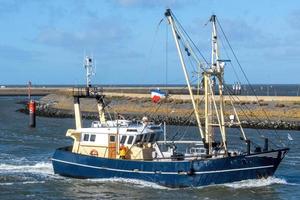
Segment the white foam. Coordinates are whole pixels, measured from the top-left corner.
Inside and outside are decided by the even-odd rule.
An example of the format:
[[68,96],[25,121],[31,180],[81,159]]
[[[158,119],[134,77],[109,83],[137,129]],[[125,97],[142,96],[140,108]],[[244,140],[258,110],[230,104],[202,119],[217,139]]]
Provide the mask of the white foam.
[[290,184],[284,179],[273,177],[269,177],[267,178],[257,179],[245,180],[237,182],[232,183],[228,183],[224,184],[223,185],[237,189],[242,188],[252,188],[263,187],[275,184],[283,184],[285,185]]
[[49,162],[40,162],[33,165],[20,165],[4,164],[0,164],[0,173],[31,173],[49,175],[53,175],[53,171],[52,164]]
[[25,181],[21,182],[12,182],[0,183],[0,185],[7,186],[19,184],[34,184],[41,183],[45,183],[45,181]]
[[[295,183],[288,183],[285,179],[273,177],[269,177],[265,179],[257,179],[245,180],[237,182],[215,185],[202,186],[198,187],[199,189],[208,187],[223,186],[230,187],[235,189],[246,188],[253,188],[264,187],[270,185],[276,184],[293,185],[299,185]],[[120,178],[115,177],[113,178],[93,179],[87,179],[88,181],[104,183],[110,182],[113,183],[131,183],[126,185],[128,185],[136,187],[140,187],[142,188],[147,187],[157,189],[177,190],[175,189],[177,188],[170,188],[162,186],[152,182],[143,181],[143,180],[134,179]]]
[[23,181],[25,182],[21,182],[21,184],[34,184],[41,183],[45,183],[45,181]]
[[300,156],[291,156],[287,155],[286,158],[291,159],[300,159]]
[[170,189],[172,188],[165,187],[152,182],[145,181],[136,179],[132,179],[124,178],[112,177],[114,178],[106,178],[92,179],[88,179],[88,181],[97,182],[105,183],[109,182],[116,183],[131,183],[127,185],[138,187],[144,188],[145,187],[147,187],[157,189]]
[[6,182],[8,183],[0,183],[0,185],[5,186],[13,185],[15,183],[11,182]]

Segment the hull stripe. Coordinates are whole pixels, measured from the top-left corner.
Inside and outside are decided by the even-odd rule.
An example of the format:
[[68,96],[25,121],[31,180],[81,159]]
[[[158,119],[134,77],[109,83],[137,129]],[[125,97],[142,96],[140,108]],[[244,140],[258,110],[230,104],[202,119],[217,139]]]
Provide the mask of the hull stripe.
[[220,173],[227,172],[238,171],[251,170],[258,169],[271,168],[275,166],[273,165],[268,165],[266,166],[251,167],[245,168],[230,169],[224,170],[208,171],[199,172],[195,172],[195,174],[201,174],[216,173]]
[[[99,169],[113,171],[124,172],[139,173],[150,174],[154,174],[157,172],[151,171],[140,171],[135,169],[133,170],[127,170],[119,169],[104,167],[100,167],[83,164],[66,161],[52,158],[52,161],[54,161],[72,165],[91,168],[95,169]],[[220,173],[236,171],[252,170],[257,169],[271,168],[275,166],[273,165],[268,165],[266,166],[251,167],[245,168],[230,169],[220,170],[210,171],[194,172],[194,174],[205,174],[216,173]],[[161,174],[180,174],[177,172],[158,172]]]

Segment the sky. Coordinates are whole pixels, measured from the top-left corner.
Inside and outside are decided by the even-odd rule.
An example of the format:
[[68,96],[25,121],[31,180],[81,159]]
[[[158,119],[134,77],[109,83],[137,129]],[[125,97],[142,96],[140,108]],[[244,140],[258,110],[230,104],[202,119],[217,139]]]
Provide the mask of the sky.
[[[83,65],[83,59],[85,55],[93,56],[96,66],[96,73],[92,80],[94,84],[177,84],[184,83],[184,78],[171,33],[168,25],[165,20],[159,23],[164,17],[165,8],[170,8],[207,60],[210,60],[210,41],[211,25],[207,23],[212,14],[216,15],[242,67],[251,83],[280,84],[300,84],[300,66],[300,1],[294,0],[280,1],[276,0],[165,0],[19,0],[0,0],[0,70],[0,85],[19,84],[26,84],[30,79],[33,84],[47,85],[52,84],[63,84],[76,85],[85,83],[85,73]],[[227,83],[233,83],[237,81],[246,82],[242,73],[226,45],[220,47],[221,58],[233,60],[225,66],[225,79]],[[194,75],[193,68],[188,68],[192,80]]]

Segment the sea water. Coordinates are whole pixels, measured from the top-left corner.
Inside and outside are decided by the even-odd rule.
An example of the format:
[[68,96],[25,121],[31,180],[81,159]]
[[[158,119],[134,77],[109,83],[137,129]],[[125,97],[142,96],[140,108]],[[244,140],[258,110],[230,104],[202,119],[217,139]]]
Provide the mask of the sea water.
[[[72,140],[65,136],[66,129],[75,127],[74,119],[68,118],[62,119],[37,117],[37,127],[34,129],[28,127],[28,116],[15,111],[22,106],[16,103],[25,97],[0,97],[0,200],[11,199],[174,199],[260,199],[300,199],[300,146],[297,144],[300,139],[300,132],[283,130],[279,131],[246,129],[245,131],[249,133],[249,137],[258,144],[263,144],[263,139],[258,136],[262,135],[267,136],[278,144],[283,143],[291,148],[285,159],[282,162],[275,175],[266,179],[254,180],[248,180],[232,183],[195,188],[175,189],[166,188],[153,183],[136,180],[118,178],[104,179],[80,179],[66,178],[54,174],[50,159],[56,148],[72,144]],[[199,139],[196,127],[188,127],[168,126],[168,139]],[[245,146],[241,146],[239,141],[240,133],[238,129],[228,129],[229,136],[234,138],[231,147],[242,151]],[[288,143],[287,134],[291,135],[294,141]],[[90,121],[83,122],[88,125]],[[270,142],[271,147],[274,145]]]

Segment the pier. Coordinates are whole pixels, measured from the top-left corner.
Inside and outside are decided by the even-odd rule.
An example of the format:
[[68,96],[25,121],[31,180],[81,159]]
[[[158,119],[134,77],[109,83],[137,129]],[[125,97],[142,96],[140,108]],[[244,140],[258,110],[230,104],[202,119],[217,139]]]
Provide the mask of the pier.
[[[141,98],[149,98],[151,89],[156,87],[102,87],[105,95],[113,97],[120,97]],[[265,96],[243,95],[238,95],[235,99],[241,102],[252,102],[256,101],[273,102],[300,102],[300,96]],[[49,94],[56,94],[71,95],[74,87],[31,87],[31,96],[45,96]],[[170,98],[178,100],[190,100],[187,89],[183,89],[182,87],[162,87],[160,88],[169,92]],[[6,87],[4,88],[0,88],[0,96],[28,96],[28,88],[24,87]],[[223,97],[228,101],[231,99],[226,95]],[[200,94],[200,100],[202,97]]]

